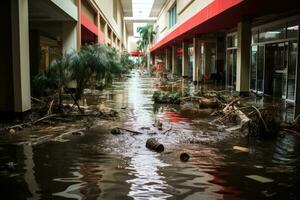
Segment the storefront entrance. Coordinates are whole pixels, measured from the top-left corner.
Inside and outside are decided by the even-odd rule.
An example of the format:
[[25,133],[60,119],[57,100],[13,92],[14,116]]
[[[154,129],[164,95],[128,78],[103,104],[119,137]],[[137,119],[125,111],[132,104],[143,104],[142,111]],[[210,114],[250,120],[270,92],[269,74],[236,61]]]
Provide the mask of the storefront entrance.
[[294,20],[287,20],[275,22],[252,29],[251,65],[250,76],[250,85],[251,91],[262,94],[266,94],[287,100],[289,102],[295,102],[296,75],[298,52],[298,43],[299,23],[297,18]]
[[264,92],[273,96],[293,101],[294,100],[295,86],[295,77],[297,57],[297,41],[290,41],[288,42],[284,42],[269,44],[265,45],[265,85]]

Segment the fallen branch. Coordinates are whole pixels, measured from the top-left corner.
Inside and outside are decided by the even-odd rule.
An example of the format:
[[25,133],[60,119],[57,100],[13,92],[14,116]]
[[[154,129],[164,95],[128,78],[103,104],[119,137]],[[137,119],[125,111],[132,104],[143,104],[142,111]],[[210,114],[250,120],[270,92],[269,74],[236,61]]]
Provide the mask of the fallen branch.
[[47,115],[50,115],[52,113],[51,109],[52,111],[53,102],[54,104],[54,99],[50,102],[49,107],[49,108],[47,112]]
[[229,108],[230,106],[234,106],[234,103],[238,102],[240,99],[241,98],[237,98],[231,101],[231,102],[226,105],[222,111],[225,113],[226,113],[226,112]]
[[199,100],[200,98],[200,100],[204,98],[205,97],[193,96],[187,96],[189,97],[184,97],[180,98],[181,101],[191,99],[189,100],[194,99]]
[[172,126],[167,130],[165,131],[161,134],[165,134],[168,133],[171,129],[172,131]]
[[65,90],[69,93],[75,104],[78,108],[81,114],[82,113],[83,115],[84,112],[81,108],[76,99],[73,95],[69,90],[70,89],[64,88],[64,90]]
[[32,125],[33,125],[47,119],[54,117],[61,116],[58,114],[50,114],[52,115],[47,115],[33,122],[32,121]]
[[31,100],[34,101],[41,103],[43,103],[43,101],[39,99],[32,97],[31,96]]
[[117,129],[122,130],[133,133],[134,134],[144,134],[141,132],[135,131],[124,128],[119,128]]
[[284,131],[291,132],[292,133],[300,135],[300,133],[297,131],[290,129],[286,129],[288,128],[282,130]]
[[269,132],[269,130],[266,123],[263,118],[260,111],[258,110],[260,109],[258,109],[254,106],[251,107],[254,108],[261,120],[264,126],[266,131]]

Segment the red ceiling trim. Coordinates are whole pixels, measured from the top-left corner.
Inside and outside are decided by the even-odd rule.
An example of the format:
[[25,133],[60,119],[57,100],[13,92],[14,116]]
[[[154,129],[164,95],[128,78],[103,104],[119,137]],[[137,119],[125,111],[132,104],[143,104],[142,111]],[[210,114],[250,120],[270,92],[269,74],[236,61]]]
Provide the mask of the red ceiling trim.
[[98,29],[96,25],[92,22],[83,14],[81,14],[81,25],[82,25],[97,36],[98,36]]
[[214,1],[200,11],[188,20],[175,29],[175,30],[170,33],[157,43],[152,46],[150,50],[154,51],[165,45],[175,39],[178,38],[189,31],[190,31],[196,28],[200,25],[218,15],[232,7],[233,7],[240,3],[244,1],[245,0],[214,0]]

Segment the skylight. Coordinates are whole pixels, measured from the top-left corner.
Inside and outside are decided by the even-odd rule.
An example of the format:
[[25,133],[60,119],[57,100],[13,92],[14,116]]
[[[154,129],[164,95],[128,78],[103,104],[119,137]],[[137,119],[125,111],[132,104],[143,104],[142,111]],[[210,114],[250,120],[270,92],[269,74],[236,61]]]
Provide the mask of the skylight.
[[132,7],[133,17],[136,18],[148,18],[150,15],[151,11],[154,1],[155,0],[132,0]]
[[[132,14],[133,12],[132,20],[138,20],[144,19],[142,20],[152,19],[149,17],[154,3],[154,0],[132,0]],[[139,37],[139,33],[137,31],[138,27],[141,27],[146,25],[148,23],[139,23],[135,22],[134,24],[133,22],[133,33],[134,37]]]

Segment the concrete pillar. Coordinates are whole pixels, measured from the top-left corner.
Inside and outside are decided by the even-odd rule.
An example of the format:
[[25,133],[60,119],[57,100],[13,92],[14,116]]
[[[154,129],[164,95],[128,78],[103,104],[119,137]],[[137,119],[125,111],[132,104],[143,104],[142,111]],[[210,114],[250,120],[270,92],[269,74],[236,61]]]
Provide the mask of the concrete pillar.
[[188,52],[188,44],[187,42],[183,42],[182,45],[183,54],[182,55],[182,75],[183,77],[187,77],[188,75],[188,66],[189,68],[188,63],[189,65],[188,58],[189,60],[188,55],[189,57]]
[[237,73],[236,90],[241,94],[245,93],[244,94],[249,92],[249,82],[250,62],[250,56],[251,36],[251,23],[249,22],[239,22],[238,25],[238,32],[237,30],[238,37],[237,58]]
[[200,45],[199,40],[199,38],[195,37],[193,39],[193,81],[196,82],[200,81],[200,63],[201,49],[199,43]]
[[165,66],[167,71],[170,71],[171,69],[171,54],[169,48],[166,48],[165,51]]
[[107,23],[105,23],[103,32],[104,34],[105,40],[105,44],[108,45],[109,41],[108,31],[108,27]]
[[77,45],[78,40],[77,39],[77,26],[76,22],[64,22],[63,27],[62,35],[63,45],[63,54],[66,54],[78,49],[78,43]]
[[14,105],[14,112],[21,113],[25,112],[31,109],[31,104],[30,81],[30,74],[29,51],[29,29],[28,6],[28,0],[11,0],[11,9],[12,47],[12,71],[13,75]]
[[94,18],[96,18],[97,32],[98,32],[97,41],[99,43],[101,43],[101,35],[100,37],[101,31],[101,27],[100,14],[101,13],[97,12],[96,17]]
[[176,74],[177,72],[177,50],[176,46],[172,46],[172,66],[171,64],[172,68],[172,74]]
[[77,49],[80,49],[81,47],[81,0],[76,0],[76,3],[78,11],[78,15],[77,30]]

